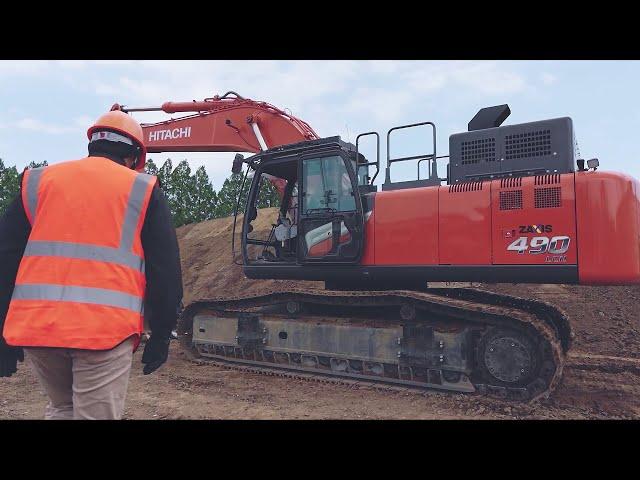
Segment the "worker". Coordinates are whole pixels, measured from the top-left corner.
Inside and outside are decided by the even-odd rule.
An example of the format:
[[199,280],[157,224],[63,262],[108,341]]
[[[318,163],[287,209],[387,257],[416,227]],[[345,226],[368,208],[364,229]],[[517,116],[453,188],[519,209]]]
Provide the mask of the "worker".
[[171,332],[175,329],[182,298],[182,282],[178,244],[167,203],[156,177],[142,173],[146,156],[142,127],[131,117],[120,110],[112,110],[99,118],[88,130],[88,157],[23,171],[20,192],[0,220],[0,377],[9,377],[17,371],[17,362],[25,360],[30,364],[48,398],[44,419],[120,419],[123,414],[133,355],[140,343],[144,323],[148,323],[151,333],[142,354],[143,374],[151,374],[168,359]]

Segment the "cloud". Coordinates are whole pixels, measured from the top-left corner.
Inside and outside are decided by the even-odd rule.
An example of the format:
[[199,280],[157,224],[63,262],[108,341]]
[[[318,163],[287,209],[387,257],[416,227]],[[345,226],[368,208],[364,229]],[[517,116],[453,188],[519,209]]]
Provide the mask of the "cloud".
[[[94,93],[130,107],[159,106],[166,101],[199,100],[232,90],[255,100],[267,101],[307,121],[322,137],[343,132],[346,123],[356,132],[362,124],[364,128],[375,125],[384,128],[409,117],[413,120],[424,113],[429,106],[439,104],[442,92],[453,92],[453,98],[475,96],[500,96],[524,91],[528,86],[526,78],[517,71],[513,63],[489,61],[202,61],[141,61],[123,64],[120,77],[110,80],[106,77],[94,78],[93,83]],[[135,114],[139,121],[147,123],[165,120],[169,117],[161,111]]]
[[545,72],[541,76],[541,80],[544,85],[551,85],[556,82],[557,78],[553,74]]
[[72,124],[77,128],[74,130],[81,129],[87,129],[94,123],[97,118],[93,118],[87,115],[81,115],[74,118]]
[[120,91],[117,87],[101,82],[97,82],[94,86],[94,90],[97,95],[109,96],[113,96],[117,95]]
[[375,60],[368,63],[370,70],[374,73],[388,75],[398,72],[400,66],[400,62],[389,60],[381,61]]
[[31,60],[25,61],[21,60],[13,61],[4,60],[0,62],[0,77],[15,75],[39,75],[49,66],[49,62],[45,61],[35,61]]
[[90,62],[90,63],[94,65],[101,66],[131,66],[136,64],[137,62],[133,60],[94,60]]
[[375,88],[364,87],[359,88],[352,92],[349,99],[344,105],[344,112],[351,114],[362,114],[378,122],[388,122],[392,123],[400,120],[410,104],[414,101],[415,97],[410,90],[397,90],[389,91],[383,87]]
[[466,92],[484,95],[492,95],[518,92],[524,90],[527,85],[526,79],[512,68],[501,62],[487,61],[450,61],[448,62],[420,62],[415,66],[404,65],[407,67],[402,75],[412,89],[417,92],[424,93],[434,93],[447,87],[458,89],[462,89]]
[[75,70],[79,70],[83,69],[87,67],[89,63],[88,61],[80,60],[59,60],[54,62],[54,66],[64,69]]
[[17,60],[13,61],[3,60],[0,63],[0,76],[19,75],[29,75],[36,76],[48,71],[69,71],[78,72],[82,70],[89,70],[89,67],[135,66],[136,62],[127,60]]
[[77,71],[86,69],[91,62],[84,60],[22,60],[10,61],[4,60],[0,62],[0,76],[10,76],[14,75],[27,76],[41,76],[43,73],[57,70],[62,71]]
[[477,63],[470,65],[466,65],[452,73],[454,81],[473,90],[478,93],[489,95],[501,95],[509,93],[516,93],[524,90],[526,86],[526,82],[523,76],[515,72],[501,68],[494,62],[487,63]]
[[312,101],[322,96],[340,93],[347,88],[347,81],[357,74],[357,62],[342,61],[334,62],[320,62],[306,61],[286,62],[264,61],[225,61],[205,62],[183,61],[155,61],[139,63],[134,74],[120,77],[114,82],[108,83],[103,80],[95,83],[96,93],[110,95],[119,94],[136,103],[145,102],[158,105],[166,101],[182,101],[210,97],[232,90],[252,99],[267,101],[282,107],[289,106],[292,110],[302,108]]
[[[0,61],[0,75],[40,75],[46,70],[73,73],[91,85],[91,90],[100,96],[121,97],[130,102],[147,102],[157,104],[170,100],[200,99],[233,90],[248,97],[300,110],[321,99],[348,93],[362,85],[377,87],[381,81],[419,95],[429,94],[450,86],[462,86],[481,94],[491,95],[518,92],[526,86],[526,79],[514,70],[513,63],[491,61],[346,61],[313,61],[309,60],[291,61],[187,61],[77,60],[69,61]],[[118,66],[119,77],[111,80],[103,73]],[[553,82],[554,76],[545,73],[542,82]]]
[[78,126],[67,126],[48,124],[32,118],[24,118],[16,122],[15,126],[20,129],[37,131],[41,133],[52,134],[56,135],[60,134],[64,134],[72,132],[76,132],[79,130]]
[[[318,105],[335,112],[336,108],[348,113],[350,108],[344,109],[345,103],[351,106],[353,114],[381,116],[380,105],[390,109],[394,117],[399,107],[407,107],[407,99],[413,97],[415,103],[431,96],[446,88],[457,88],[469,93],[492,96],[522,91],[527,85],[526,79],[507,62],[481,61],[460,61],[438,62],[416,61],[258,61],[142,61],[122,64],[130,72],[110,81],[101,78],[92,80],[95,93],[130,106],[158,106],[167,101],[185,101],[205,98],[231,90],[253,99],[266,101],[282,108],[288,108],[297,116],[308,116],[309,111],[319,112]],[[373,95],[368,102],[361,96],[366,93]],[[162,114],[150,121],[163,118]],[[379,96],[391,98],[382,100]],[[394,101],[400,102],[396,108]]]
[[[81,133],[89,128],[96,119],[86,115],[81,115],[73,118],[71,122],[67,125],[59,125],[47,123],[30,117],[23,118],[17,121],[14,126],[20,129],[34,131],[41,133],[57,135],[71,133]],[[6,122],[4,123],[0,122],[0,128],[8,128],[9,126]]]

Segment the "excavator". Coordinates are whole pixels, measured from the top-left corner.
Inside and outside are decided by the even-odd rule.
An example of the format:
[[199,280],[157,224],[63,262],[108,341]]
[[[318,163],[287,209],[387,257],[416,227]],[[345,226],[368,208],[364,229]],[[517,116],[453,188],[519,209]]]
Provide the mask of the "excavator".
[[[434,287],[434,282],[549,283],[589,285],[627,285],[640,283],[640,182],[627,175],[599,170],[599,159],[579,159],[572,120],[566,117],[503,126],[511,111],[506,104],[481,109],[468,124],[468,130],[449,136],[449,155],[437,156],[435,123],[429,121],[392,127],[386,134],[385,178],[380,190],[374,182],[380,170],[380,133],[360,133],[353,144],[336,137],[321,138],[307,123],[273,105],[230,92],[201,101],[164,103],[160,108],[128,108],[115,104],[112,108],[126,112],[157,111],[184,116],[142,125],[148,152],[248,152],[252,156],[235,155],[232,171],[250,182],[244,205],[239,246],[236,242],[237,207],[232,247],[241,249],[243,272],[247,278],[324,281],[325,289],[292,288],[255,295],[236,294],[219,298],[198,300],[184,307],[177,330],[182,344],[192,357],[257,370],[486,395],[508,400],[527,401],[549,396],[558,384],[573,335],[567,314],[549,303],[471,288]],[[281,202],[269,232],[253,228],[264,184],[275,185]],[[393,157],[391,145],[401,130],[414,129],[433,147],[418,155]],[[418,173],[413,181],[392,181],[391,170],[401,162],[412,162]],[[361,153],[364,141],[375,146],[375,158],[368,159]],[[445,178],[439,176],[437,161],[449,157]]]

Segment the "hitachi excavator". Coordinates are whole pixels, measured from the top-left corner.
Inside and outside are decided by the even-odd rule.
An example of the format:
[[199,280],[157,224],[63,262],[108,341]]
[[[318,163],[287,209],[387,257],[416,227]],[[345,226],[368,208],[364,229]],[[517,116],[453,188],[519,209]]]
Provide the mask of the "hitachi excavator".
[[[229,93],[200,101],[164,104],[158,108],[112,108],[130,112],[160,110],[169,114],[184,112],[185,116],[143,126],[148,152],[203,151],[252,152],[252,157],[235,156],[233,170],[250,180],[240,235],[244,274],[250,278],[324,281],[326,289],[273,291],[258,296],[236,295],[211,300],[201,299],[185,307],[177,331],[186,349],[200,358],[271,371],[305,372],[298,375],[319,375],[461,392],[474,392],[510,400],[530,400],[549,395],[558,384],[572,335],[567,315],[548,303],[467,288],[429,288],[429,282],[552,283],[592,285],[627,285],[640,283],[640,182],[626,175],[598,170],[599,160],[577,158],[572,120],[567,117],[502,126],[510,111],[507,104],[481,109],[468,124],[468,131],[449,136],[449,155],[436,155],[436,126],[432,121],[393,127],[386,133],[385,178],[380,192],[374,182],[380,170],[380,136],[376,131],[359,134],[353,145],[337,137],[320,138],[307,123],[274,106]],[[280,191],[280,207],[270,232],[260,235],[253,227],[264,182],[271,182]],[[432,148],[425,154],[393,158],[390,151],[398,130],[422,129]],[[392,182],[390,170],[400,162],[415,162],[417,179]],[[367,159],[361,152],[364,138],[376,147],[376,159]],[[445,179],[438,176],[438,160],[449,157]]]

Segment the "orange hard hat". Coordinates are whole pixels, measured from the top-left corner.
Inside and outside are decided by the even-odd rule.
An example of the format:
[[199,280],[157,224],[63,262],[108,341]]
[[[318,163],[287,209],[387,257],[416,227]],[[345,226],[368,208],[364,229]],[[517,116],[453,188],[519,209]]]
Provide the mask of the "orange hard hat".
[[138,158],[135,169],[139,171],[143,171],[146,160],[146,155],[147,151],[144,142],[143,130],[139,123],[129,115],[119,110],[112,110],[100,117],[87,131],[87,135],[90,141],[94,133],[98,131],[105,130],[114,131],[123,135],[133,141],[138,150]]

